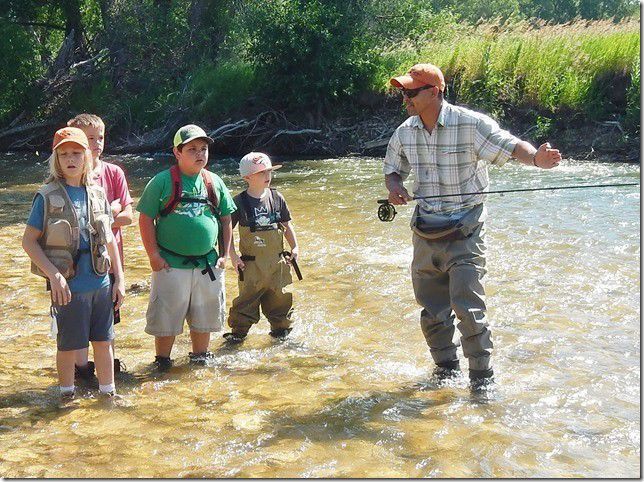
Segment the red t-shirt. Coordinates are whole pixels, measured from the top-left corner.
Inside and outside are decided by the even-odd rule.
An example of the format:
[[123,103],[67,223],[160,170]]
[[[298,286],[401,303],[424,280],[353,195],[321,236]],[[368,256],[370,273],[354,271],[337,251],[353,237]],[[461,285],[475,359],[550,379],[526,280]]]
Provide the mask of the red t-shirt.
[[[116,165],[101,160],[101,167],[97,176],[93,180],[104,189],[106,193],[107,199],[110,204],[115,200],[119,200],[123,209],[128,205],[133,203],[133,199],[130,195],[125,175],[123,169]],[[113,233],[117,242],[122,264],[124,260],[123,253],[121,230],[120,228],[113,228]]]

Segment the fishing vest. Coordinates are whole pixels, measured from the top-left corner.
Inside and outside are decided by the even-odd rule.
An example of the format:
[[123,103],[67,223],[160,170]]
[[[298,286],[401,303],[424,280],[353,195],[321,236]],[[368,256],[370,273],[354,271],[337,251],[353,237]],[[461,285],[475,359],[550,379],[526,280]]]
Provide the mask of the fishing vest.
[[[112,233],[109,216],[105,211],[106,201],[105,193],[101,187],[92,185],[86,186],[88,204],[87,209],[90,250],[80,248],[80,227],[77,215],[70,198],[64,187],[57,179],[39,188],[38,193],[44,198],[43,230],[38,242],[47,257],[67,280],[76,276],[76,266],[82,252],[90,252],[93,271],[99,276],[105,275],[110,270],[111,262],[107,249],[107,245],[112,239]],[[47,278],[46,274],[32,262],[31,267],[31,273]]]

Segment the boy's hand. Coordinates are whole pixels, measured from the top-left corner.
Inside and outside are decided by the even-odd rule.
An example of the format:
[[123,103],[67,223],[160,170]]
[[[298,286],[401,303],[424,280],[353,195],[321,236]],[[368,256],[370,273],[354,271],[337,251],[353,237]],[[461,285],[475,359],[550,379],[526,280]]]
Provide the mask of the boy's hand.
[[225,265],[226,263],[227,257],[219,257],[216,263],[216,267],[219,269],[225,269]]
[[51,290],[51,297],[54,304],[61,306],[68,304],[71,300],[72,295],[68,285],[65,279],[59,271],[55,275],[49,278]]
[[234,268],[244,270],[245,268],[245,264],[241,259],[236,253],[235,253],[231,255],[231,262]]
[[299,256],[299,250],[297,246],[291,249],[291,255],[288,259],[288,261],[290,265],[291,261],[297,261],[297,260]]
[[114,284],[112,290],[112,300],[115,305],[115,309],[119,309],[123,302],[125,294],[124,281],[122,278],[118,278]]
[[166,260],[157,252],[156,254],[151,257],[150,258],[150,264],[153,271],[157,272],[162,270],[163,269],[169,269],[170,267]]
[[120,202],[120,200],[116,199],[111,204],[112,217],[116,217],[122,210],[122,206]]

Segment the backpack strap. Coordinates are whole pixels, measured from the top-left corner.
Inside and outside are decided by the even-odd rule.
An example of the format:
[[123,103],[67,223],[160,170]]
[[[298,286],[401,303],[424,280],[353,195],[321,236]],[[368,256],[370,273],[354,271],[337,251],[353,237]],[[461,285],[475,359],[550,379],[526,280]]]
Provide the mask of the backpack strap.
[[207,197],[209,201],[210,207],[213,214],[218,217],[220,216],[219,205],[219,199],[216,191],[213,185],[211,173],[205,169],[201,169],[201,176],[206,186],[207,192]]
[[[213,186],[212,177],[212,173],[202,168],[201,175],[206,186],[208,203],[212,213],[216,218],[218,226],[218,257],[224,257],[223,234],[223,230],[220,218],[221,218],[221,212],[219,208],[219,200],[217,192]],[[209,272],[211,279],[215,276]],[[210,270],[209,265],[206,270]]]
[[182,189],[182,185],[181,176],[179,168],[177,163],[170,168],[170,172],[172,181],[172,194],[165,206],[160,210],[159,215],[162,216],[166,216],[172,212],[176,208],[177,204],[181,201]]

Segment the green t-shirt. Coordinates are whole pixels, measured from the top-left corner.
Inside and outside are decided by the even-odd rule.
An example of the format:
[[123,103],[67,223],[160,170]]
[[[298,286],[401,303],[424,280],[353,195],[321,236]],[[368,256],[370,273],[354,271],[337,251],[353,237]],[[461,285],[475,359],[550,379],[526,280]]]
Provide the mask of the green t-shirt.
[[[219,256],[216,252],[219,228],[217,219],[207,204],[196,202],[180,201],[173,212],[166,216],[158,216],[172,195],[172,182],[170,170],[165,170],[153,177],[148,183],[143,192],[136,209],[140,212],[156,220],[156,237],[159,245],[179,254],[193,256],[203,255],[214,249],[208,256],[208,263],[214,264]],[[228,216],[237,209],[229,191],[220,177],[210,171],[214,189],[219,199],[218,208],[222,216]],[[200,174],[191,177],[181,174],[182,184],[182,196],[207,200],[207,188]],[[161,255],[172,268],[192,269],[196,267],[191,262],[184,264],[185,257],[177,256],[160,249]],[[205,268],[205,260],[200,259],[199,268]]]

